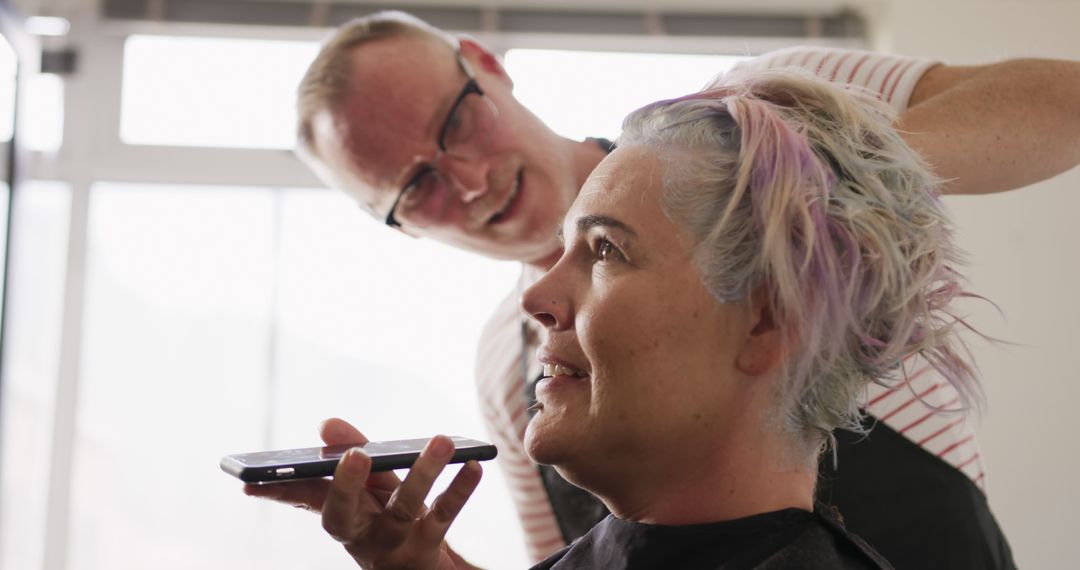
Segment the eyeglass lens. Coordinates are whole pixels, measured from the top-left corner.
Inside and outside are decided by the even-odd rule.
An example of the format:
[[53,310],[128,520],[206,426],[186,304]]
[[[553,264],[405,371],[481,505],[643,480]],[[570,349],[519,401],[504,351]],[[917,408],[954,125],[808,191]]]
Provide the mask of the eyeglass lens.
[[[490,141],[498,115],[494,104],[473,87],[459,102],[449,117],[443,130],[440,144],[446,154],[458,158],[478,158]],[[416,176],[405,192],[395,211],[395,217],[403,222],[421,227],[435,223],[441,218],[448,201],[449,183],[435,168],[427,168]]]

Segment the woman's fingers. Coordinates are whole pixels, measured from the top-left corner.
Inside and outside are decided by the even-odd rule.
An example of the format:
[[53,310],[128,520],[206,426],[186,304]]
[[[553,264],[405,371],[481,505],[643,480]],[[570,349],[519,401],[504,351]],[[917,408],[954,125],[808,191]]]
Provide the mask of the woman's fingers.
[[323,528],[338,541],[348,543],[363,535],[375,514],[375,507],[363,497],[368,493],[365,486],[371,467],[371,459],[357,447],[349,450],[343,457],[336,469],[333,478],[330,482],[322,511]]
[[328,445],[351,444],[361,445],[369,442],[368,438],[353,426],[344,420],[337,418],[329,418],[322,423],[319,428],[320,435],[323,441]]
[[315,512],[321,512],[330,483],[328,479],[311,479],[258,485],[254,484],[246,484],[243,489],[245,494],[271,500]]
[[[320,436],[327,445],[355,444],[360,445],[366,444],[369,440],[357,429],[346,421],[339,418],[331,418],[324,421],[319,428]],[[380,503],[385,505],[386,499],[400,484],[400,479],[391,471],[372,473],[366,484],[376,497],[381,497]]]
[[429,441],[401,484],[386,503],[385,508],[372,530],[372,541],[383,547],[392,548],[401,544],[408,536],[417,520],[428,512],[424,502],[435,480],[452,457],[454,450],[453,442],[445,436],[436,436]]
[[421,522],[417,538],[424,546],[434,546],[441,543],[451,525],[464,506],[479,483],[482,475],[482,469],[479,463],[475,461],[469,461],[462,467],[446,490],[436,498]]
[[[318,513],[322,511],[326,496],[330,489],[331,481],[326,479],[311,479],[263,485],[245,485],[244,492],[248,495],[272,500]],[[326,445],[365,444],[369,441],[360,431],[344,420],[337,418],[331,418],[324,421],[319,427],[320,437]],[[372,474],[365,485],[382,505],[401,482],[393,472]]]
[[[344,454],[331,479],[317,479],[269,485],[246,485],[247,494],[322,512],[323,529],[332,537],[342,543],[362,566],[426,567],[447,562],[443,539],[449,527],[471,495],[482,475],[477,462],[468,462],[428,510],[425,501],[435,481],[455,453],[453,442],[447,436],[436,436],[430,440],[402,482],[392,472],[372,473],[372,461],[361,447],[352,448]],[[328,445],[355,443],[362,445],[368,441],[360,432],[342,420],[330,419],[321,426],[320,433]]]

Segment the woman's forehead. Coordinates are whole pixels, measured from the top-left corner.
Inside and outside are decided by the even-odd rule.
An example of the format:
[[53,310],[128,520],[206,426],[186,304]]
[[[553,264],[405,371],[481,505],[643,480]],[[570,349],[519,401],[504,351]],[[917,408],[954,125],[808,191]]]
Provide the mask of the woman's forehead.
[[658,199],[661,179],[661,164],[654,152],[644,147],[635,146],[618,149],[601,162],[586,181],[575,204],[580,203],[584,207],[620,205],[629,206]]
[[564,223],[564,233],[568,235],[577,230],[582,219],[599,217],[613,219],[630,228],[645,242],[656,248],[669,248],[688,249],[692,244],[689,234],[666,215],[663,205],[663,160],[653,151],[644,147],[628,147],[616,151],[601,163],[590,177],[569,211]]

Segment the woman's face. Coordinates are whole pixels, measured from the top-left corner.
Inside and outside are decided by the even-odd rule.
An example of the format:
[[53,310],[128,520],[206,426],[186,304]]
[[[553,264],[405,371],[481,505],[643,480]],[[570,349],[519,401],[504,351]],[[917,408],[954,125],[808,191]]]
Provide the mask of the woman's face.
[[705,289],[691,259],[691,239],[661,211],[663,165],[650,150],[626,146],[603,161],[587,181],[562,224],[565,253],[555,266],[523,295],[522,306],[549,333],[537,356],[554,376],[540,382],[536,391],[540,408],[526,431],[526,446],[534,461],[557,465],[570,480],[593,490],[610,479],[639,474],[657,464],[669,469],[680,461],[693,460],[695,445],[716,446],[747,407],[750,379],[738,371],[737,360],[753,325],[748,301],[719,304]]

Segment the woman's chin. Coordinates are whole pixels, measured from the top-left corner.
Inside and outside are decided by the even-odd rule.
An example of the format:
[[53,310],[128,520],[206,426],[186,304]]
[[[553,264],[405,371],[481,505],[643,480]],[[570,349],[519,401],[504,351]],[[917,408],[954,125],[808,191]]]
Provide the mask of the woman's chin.
[[542,411],[527,424],[524,441],[526,452],[535,463],[547,465],[556,465],[565,460],[569,447],[567,439],[569,435],[562,432],[557,422],[550,422],[548,418],[542,416]]

